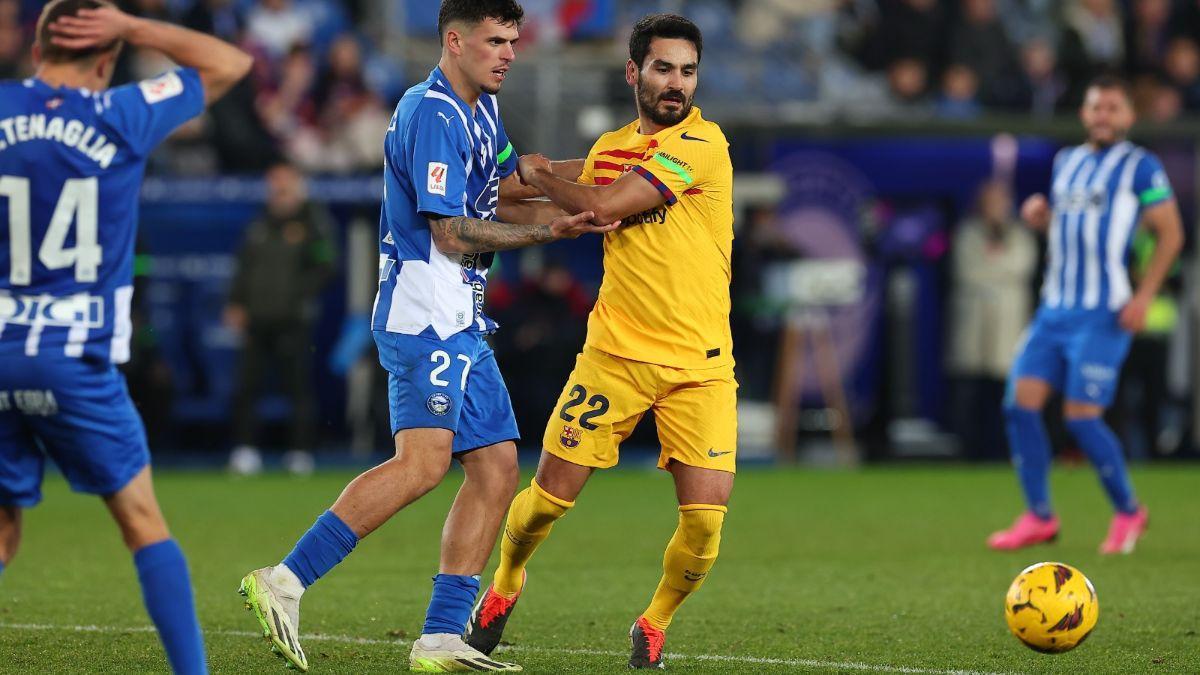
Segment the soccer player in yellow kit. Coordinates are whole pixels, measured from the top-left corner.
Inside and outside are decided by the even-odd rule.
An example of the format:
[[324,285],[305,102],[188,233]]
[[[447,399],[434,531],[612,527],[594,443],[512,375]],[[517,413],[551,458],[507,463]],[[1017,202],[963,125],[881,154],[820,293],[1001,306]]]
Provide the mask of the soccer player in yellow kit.
[[563,173],[541,156],[523,157],[520,164],[521,178],[566,212],[593,211],[597,222],[623,221],[624,226],[604,236],[604,276],[597,303],[590,316],[586,343],[546,427],[539,469],[531,485],[515,497],[507,518],[500,563],[493,582],[473,611],[466,642],[486,654],[493,650],[524,586],[526,564],[557,520],[568,512],[593,470],[616,465],[619,446],[647,411],[654,410],[662,448],[658,466],[674,475],[679,504],[679,525],[664,555],[664,574],[649,604],[631,628],[631,668],[661,668],[665,632],[681,603],[702,585],[717,557],[722,524],[734,479],[736,448],[736,385],[729,320],[730,255],[733,235],[732,169],[726,136],[693,105],[702,48],[701,32],[691,21],[675,15],[650,15],[633,29],[626,78],[636,95],[638,119],[623,128],[603,135],[591,150],[575,183],[554,175]]

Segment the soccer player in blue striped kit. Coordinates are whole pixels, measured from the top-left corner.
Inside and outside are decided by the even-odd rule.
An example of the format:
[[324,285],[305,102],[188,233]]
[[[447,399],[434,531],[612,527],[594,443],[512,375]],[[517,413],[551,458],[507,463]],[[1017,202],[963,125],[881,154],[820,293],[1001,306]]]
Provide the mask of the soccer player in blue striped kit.
[[[1147,310],[1182,248],[1183,236],[1180,215],[1161,162],[1151,153],[1125,139],[1135,118],[1127,85],[1107,75],[1090,84],[1080,114],[1089,139],[1082,145],[1063,149],[1055,158],[1050,199],[1036,194],[1024,203],[1021,216],[1034,228],[1048,231],[1048,256],[1040,308],[1023,341],[1012,370],[1006,404],[1007,430],[1014,464],[1028,508],[1010,528],[991,534],[987,545],[996,550],[1012,550],[1055,539],[1061,526],[1049,498],[1050,444],[1040,415],[1052,391],[1062,392],[1066,427],[1095,467],[1115,511],[1101,554],[1130,553],[1147,526],[1148,510],[1135,496],[1118,439],[1102,418],[1115,395],[1120,371],[1134,334],[1144,328]],[[1151,262],[1135,290],[1131,285],[1126,261],[1136,227],[1146,227],[1158,241]]]
[[[133,254],[141,181],[149,153],[173,130],[200,113],[244,77],[253,63],[250,55],[209,35],[126,15],[105,0],[55,0],[44,6],[33,51],[38,70],[28,81],[0,83],[0,567],[11,564],[18,545],[22,510],[38,504],[46,456],[57,464],[74,490],[103,496],[133,557],[145,604],[165,648],[173,672],[206,673],[206,661],[184,554],[170,535],[155,498],[144,429],[116,365],[130,359]],[[117,58],[124,43],[162,53],[181,67],[152,80],[108,89]],[[85,660],[88,668],[109,669]]]
[[441,482],[453,457],[462,464],[466,478],[452,506],[443,531],[440,563],[421,636],[413,644],[408,667],[423,672],[520,670],[520,666],[496,661],[468,646],[461,638],[479,588],[479,579],[517,484],[516,424],[508,393],[486,336],[498,327],[482,310],[492,252],[610,231],[620,224],[591,225],[592,211],[565,217],[547,202],[542,209],[500,203],[501,183],[517,192],[517,158],[499,115],[497,97],[514,58],[523,11],[514,0],[443,0],[438,14],[443,56],[427,80],[409,89],[400,100],[385,139],[385,191],[380,226],[379,289],[371,323],[382,366],[389,372],[389,401],[396,456],[354,479],[280,564],[250,572],[240,588],[277,653],[302,671],[309,666],[298,638],[301,594],[348,556],[359,541]]

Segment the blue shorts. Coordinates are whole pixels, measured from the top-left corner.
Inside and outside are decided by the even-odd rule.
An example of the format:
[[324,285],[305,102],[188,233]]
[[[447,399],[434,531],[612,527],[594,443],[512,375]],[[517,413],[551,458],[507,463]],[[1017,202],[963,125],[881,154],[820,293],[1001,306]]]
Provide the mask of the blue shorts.
[[143,424],[129,396],[124,376],[111,364],[72,359],[38,359],[22,357],[0,357],[0,505],[30,507],[39,504],[46,457],[53,460],[75,491],[105,496],[119,492],[148,464],[150,458]]
[[1069,401],[1094,404],[1108,408],[1115,398],[1121,368],[1132,342],[1132,335],[1119,326],[1117,315],[1108,312],[1086,311],[1053,311],[1041,310],[1026,333],[1013,366],[1009,387],[1010,398],[1017,379],[1024,377],[1040,379],[1049,383]]
[[461,332],[445,340],[380,331],[373,331],[381,364],[388,372],[389,405],[392,435],[406,428],[445,428],[455,433],[453,452],[459,454],[500,442],[520,439],[509,394],[492,350],[481,333]]

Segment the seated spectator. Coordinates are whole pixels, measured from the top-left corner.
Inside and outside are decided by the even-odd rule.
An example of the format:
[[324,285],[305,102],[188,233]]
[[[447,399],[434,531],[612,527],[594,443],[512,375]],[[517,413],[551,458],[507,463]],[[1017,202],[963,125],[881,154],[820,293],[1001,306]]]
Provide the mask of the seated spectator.
[[277,80],[260,81],[260,89],[256,106],[267,130],[283,144],[304,126],[315,119],[315,105],[311,96],[316,76],[316,68],[314,56],[306,46],[296,44],[280,64]]
[[924,98],[928,84],[929,69],[926,63],[914,58],[898,59],[888,67],[888,81],[892,95],[898,102],[906,104],[920,103]]
[[[972,71],[978,84],[979,100],[988,105],[999,105],[1012,103],[1017,97],[1018,85],[1015,75],[1018,70],[1013,47],[1003,25],[998,18],[996,0],[963,0],[961,17],[951,31],[949,57],[951,62]],[[959,72],[955,77],[961,80],[963,75]]]
[[0,79],[13,79],[29,74],[26,52],[25,36],[20,21],[20,5],[14,0],[0,0]]
[[1067,90],[1065,78],[1058,69],[1057,56],[1049,40],[1043,37],[1034,37],[1021,46],[1020,61],[1023,80],[1017,102],[1017,107],[1038,117],[1050,117],[1061,109],[1064,96]]
[[250,12],[247,19],[248,39],[264,49],[267,55],[273,59],[282,59],[292,53],[293,47],[299,44],[310,44],[316,29],[312,15],[296,4],[295,0],[259,0],[258,4]]
[[1171,85],[1179,91],[1184,107],[1190,111],[1200,111],[1200,48],[1194,38],[1179,36],[1170,41],[1165,54],[1163,69]]
[[979,86],[979,77],[971,67],[961,64],[953,64],[946,69],[942,77],[942,87],[935,111],[938,116],[949,119],[968,119],[977,117],[983,112],[978,98]]
[[1171,6],[1170,0],[1135,0],[1132,5],[1131,20],[1125,32],[1126,71],[1132,76],[1154,70],[1162,63],[1170,32]]
[[1183,98],[1180,91],[1162,74],[1153,73],[1144,75],[1134,80],[1133,87],[1135,107],[1141,117],[1152,123],[1164,123],[1174,121],[1180,117],[1184,109]]
[[880,11],[876,17],[868,19],[872,27],[864,32],[859,43],[859,57],[865,66],[873,70],[887,69],[899,59],[912,59],[928,65],[937,63],[943,44],[942,40],[929,38],[942,35],[945,29],[945,12],[939,0],[880,0]]
[[310,171],[333,172],[367,171],[376,169],[383,161],[382,139],[390,117],[378,97],[367,87],[360,44],[352,34],[345,34],[333,42],[328,55],[328,64],[318,80],[312,95],[315,116],[314,123],[301,128],[290,140],[287,149],[294,160]]
[[1115,0],[1069,0],[1063,13],[1066,32],[1074,35],[1085,59],[1092,71],[1118,69],[1124,61],[1124,42],[1122,20]]

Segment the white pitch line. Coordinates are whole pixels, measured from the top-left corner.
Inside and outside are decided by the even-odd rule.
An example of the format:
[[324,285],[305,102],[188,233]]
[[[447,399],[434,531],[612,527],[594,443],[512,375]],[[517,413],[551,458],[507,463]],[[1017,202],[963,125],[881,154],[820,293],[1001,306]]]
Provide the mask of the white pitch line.
[[[875,664],[849,661],[845,662],[808,659],[794,659],[728,655],[667,653],[663,655],[673,660],[690,660],[749,665],[773,665],[848,671],[888,673],[901,673],[911,675],[1004,675],[985,671],[933,669]],[[64,626],[41,624],[14,624],[0,623],[0,629],[40,631],[53,631],[62,630],[74,632],[113,634],[128,633],[154,633],[156,628],[149,626],[122,627],[87,625]],[[537,647],[515,645],[501,647],[500,651],[624,658],[628,653],[606,650]],[[327,642],[366,645],[408,645],[413,641],[399,638],[389,640],[345,635],[311,634],[303,636],[304,642]],[[204,634],[215,636],[261,638],[262,634],[257,632],[234,630],[207,630]]]

